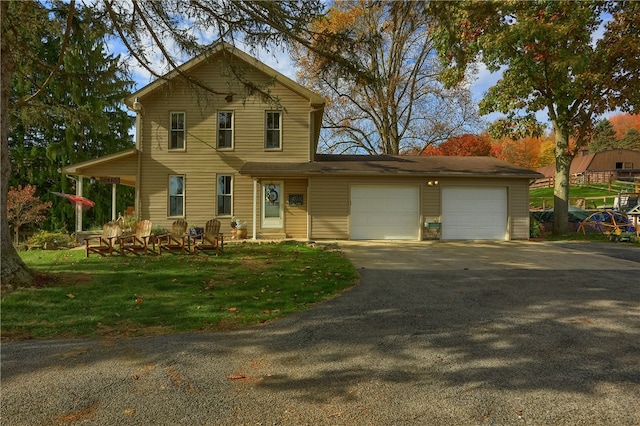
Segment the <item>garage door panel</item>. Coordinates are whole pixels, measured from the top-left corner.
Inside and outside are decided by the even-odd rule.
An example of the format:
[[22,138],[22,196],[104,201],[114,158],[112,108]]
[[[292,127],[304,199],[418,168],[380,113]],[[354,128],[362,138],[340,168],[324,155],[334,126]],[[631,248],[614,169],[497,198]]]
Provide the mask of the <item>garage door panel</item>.
[[350,238],[355,240],[360,239],[419,239],[419,187],[362,185],[364,186],[352,186],[351,191],[351,215]]
[[507,191],[505,187],[480,187],[476,188],[460,187],[442,188],[442,238],[450,240],[461,239],[474,239],[503,240],[507,238]]

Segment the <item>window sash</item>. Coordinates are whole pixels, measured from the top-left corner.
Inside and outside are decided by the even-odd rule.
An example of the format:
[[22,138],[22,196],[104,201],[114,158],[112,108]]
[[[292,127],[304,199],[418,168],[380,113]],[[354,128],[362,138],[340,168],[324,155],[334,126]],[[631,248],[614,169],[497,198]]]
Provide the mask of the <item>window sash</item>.
[[169,149],[184,149],[185,135],[185,112],[172,112],[170,118],[170,130]]
[[232,148],[233,144],[233,112],[229,111],[219,111],[218,114],[218,126],[217,130],[218,134],[217,141],[218,148]]
[[281,113],[278,111],[266,111],[265,130],[265,148],[270,149],[280,148],[281,144]]
[[184,175],[174,175],[169,177],[169,207],[168,216],[184,216]]
[[228,175],[218,175],[217,189],[217,216],[230,216],[232,213],[232,176]]

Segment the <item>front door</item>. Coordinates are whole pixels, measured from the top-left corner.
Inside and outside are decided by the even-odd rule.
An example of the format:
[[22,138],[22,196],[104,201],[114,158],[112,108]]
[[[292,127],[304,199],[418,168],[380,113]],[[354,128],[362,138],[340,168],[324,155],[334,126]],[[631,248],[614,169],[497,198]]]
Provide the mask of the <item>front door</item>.
[[283,186],[281,182],[270,182],[262,186],[262,198],[263,202],[262,215],[262,228],[269,229],[283,229],[283,219],[284,215],[282,198],[283,194]]

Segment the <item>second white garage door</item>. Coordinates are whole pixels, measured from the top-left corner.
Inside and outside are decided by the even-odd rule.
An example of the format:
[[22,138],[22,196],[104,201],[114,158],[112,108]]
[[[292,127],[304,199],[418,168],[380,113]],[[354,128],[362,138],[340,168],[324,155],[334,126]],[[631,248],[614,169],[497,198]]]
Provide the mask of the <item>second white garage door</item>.
[[417,240],[419,236],[420,217],[419,208],[419,186],[370,186],[351,186],[351,199],[350,238],[354,240],[381,239],[400,239]]
[[444,187],[442,191],[442,240],[505,240],[507,236],[507,191],[505,187],[478,188],[456,187]]

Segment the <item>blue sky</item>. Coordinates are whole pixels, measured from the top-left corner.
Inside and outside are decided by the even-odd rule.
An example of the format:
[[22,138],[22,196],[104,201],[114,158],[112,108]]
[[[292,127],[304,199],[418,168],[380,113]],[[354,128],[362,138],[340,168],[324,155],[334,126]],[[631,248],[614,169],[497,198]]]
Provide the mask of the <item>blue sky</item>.
[[[269,52],[265,50],[254,52],[239,43],[238,47],[253,56],[272,68],[297,82],[295,65],[291,60],[289,54],[286,50],[280,48],[276,48]],[[488,88],[497,82],[500,77],[500,73],[490,73],[482,63],[478,68],[478,72],[470,88],[475,102],[479,102]],[[135,82],[135,87],[134,91],[139,89],[150,83],[154,80],[153,76],[145,69],[138,65],[132,63],[131,68],[132,72],[132,76]],[[111,42],[111,51],[116,54],[125,51],[119,40]],[[164,73],[169,70],[163,70],[161,58],[158,55],[155,68],[156,72]],[[492,114],[482,118],[488,121],[493,121],[501,114]],[[545,113],[542,118],[546,119]],[[185,61],[189,58],[184,58]]]
[[[242,41],[236,40],[238,47],[293,80],[297,80],[295,67],[287,51],[281,48],[272,48],[271,53],[265,50],[253,51],[242,45]],[[493,73],[487,70],[483,63],[477,65],[477,73],[471,76],[470,80],[471,84],[470,89],[474,102],[478,103],[483,97],[487,90],[497,82],[501,77],[501,72]],[[136,64],[131,64],[132,74],[136,85],[135,90],[139,89],[150,83],[154,79],[148,71]],[[112,52],[116,54],[125,51],[124,47],[119,40],[112,40],[111,47]],[[547,110],[537,112],[536,116],[539,122],[549,125]],[[603,36],[606,17],[603,23],[593,35],[593,44]],[[170,70],[162,68],[162,59],[159,55],[154,58],[156,61],[156,71],[162,74]],[[488,123],[493,121],[502,116],[500,113],[494,113],[481,117]],[[212,39],[212,34],[196,34],[201,39]],[[178,51],[169,45],[169,51]],[[190,58],[184,57],[182,63]],[[605,115],[609,116],[614,113]]]

